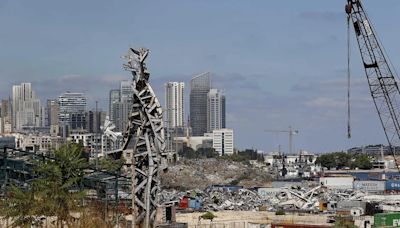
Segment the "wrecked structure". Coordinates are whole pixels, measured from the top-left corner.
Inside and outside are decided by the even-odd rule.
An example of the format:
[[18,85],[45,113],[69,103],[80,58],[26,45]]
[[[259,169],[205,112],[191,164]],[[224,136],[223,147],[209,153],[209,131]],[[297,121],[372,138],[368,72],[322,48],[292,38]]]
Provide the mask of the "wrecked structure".
[[321,212],[340,213],[349,215],[354,212],[357,215],[372,214],[395,207],[400,204],[400,195],[372,195],[364,191],[349,189],[331,189],[320,185],[316,186],[314,181],[308,185],[274,188],[255,188],[251,189],[239,188],[210,187],[202,191],[198,189],[185,192],[181,192],[174,190],[163,190],[160,195],[161,202],[175,202],[179,203],[182,199],[187,198],[201,202],[201,207],[193,208],[189,205],[186,207],[198,210],[211,211],[231,210],[238,211],[276,211],[280,209],[287,211],[307,212],[314,213]]

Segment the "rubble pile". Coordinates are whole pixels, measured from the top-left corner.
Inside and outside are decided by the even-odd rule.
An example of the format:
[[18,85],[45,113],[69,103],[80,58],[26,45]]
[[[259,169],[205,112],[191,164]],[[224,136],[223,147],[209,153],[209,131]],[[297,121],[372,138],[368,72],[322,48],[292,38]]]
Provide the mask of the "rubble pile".
[[270,211],[274,211],[278,209],[291,210],[318,211],[320,201],[330,202],[332,201],[361,200],[366,194],[360,191],[346,190],[332,190],[319,186],[313,188],[293,187],[283,187],[274,192],[268,192],[268,194],[259,194],[258,191],[246,189],[240,189],[232,191],[218,187],[214,188],[210,187],[203,191],[198,189],[185,192],[181,192],[174,190],[163,190],[160,196],[161,202],[179,201],[181,199],[185,196],[193,198],[199,198],[202,202],[202,209],[216,211],[225,210],[248,211],[255,211],[264,208]]
[[163,188],[170,189],[188,190],[193,189],[204,189],[210,185],[221,184],[229,184],[247,186],[270,186],[271,177],[262,170],[258,168],[252,167],[241,162],[212,158],[206,159],[186,159],[182,158],[177,164],[172,165],[168,168],[168,172],[161,174],[161,184]]

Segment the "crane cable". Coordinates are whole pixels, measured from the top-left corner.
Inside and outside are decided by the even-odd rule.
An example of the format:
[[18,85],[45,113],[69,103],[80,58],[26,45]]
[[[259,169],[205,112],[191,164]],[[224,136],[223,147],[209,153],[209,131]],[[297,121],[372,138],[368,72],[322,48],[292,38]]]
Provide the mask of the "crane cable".
[[347,19],[347,136],[349,140],[351,137],[351,124],[350,119],[351,121],[350,102],[350,74],[351,76],[350,69],[350,60],[351,56],[350,43],[350,14],[348,14]]

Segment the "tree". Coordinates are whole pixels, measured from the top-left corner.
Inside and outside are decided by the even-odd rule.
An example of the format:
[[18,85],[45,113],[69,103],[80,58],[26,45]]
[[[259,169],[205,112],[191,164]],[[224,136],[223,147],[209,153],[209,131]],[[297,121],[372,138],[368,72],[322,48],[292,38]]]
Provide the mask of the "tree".
[[351,155],[344,152],[335,152],[337,153],[333,153],[335,158],[336,163],[336,167],[339,168],[350,167],[351,165]]
[[194,159],[196,156],[196,152],[191,148],[184,145],[182,149],[178,152],[180,156],[186,158],[190,159]]
[[337,166],[336,159],[334,155],[335,154],[330,153],[328,154],[324,154],[319,156],[316,160],[316,164],[318,164],[329,169],[333,168]]
[[13,226],[28,224],[37,216],[56,216],[58,225],[62,226],[63,222],[70,222],[70,212],[78,208],[78,203],[83,196],[83,191],[79,188],[83,179],[83,169],[88,166],[87,160],[83,156],[83,148],[76,144],[67,144],[62,146],[59,150],[54,151],[54,159],[48,159],[38,162],[34,172],[36,177],[26,191],[13,187],[11,190],[12,197],[8,200],[5,206],[6,214],[6,218],[14,218]]
[[368,155],[364,154],[359,154],[361,155],[356,156],[355,160],[352,165],[352,168],[356,168],[356,167],[360,169],[370,169],[374,166],[373,165]]
[[104,158],[104,157],[99,161],[101,169],[104,170],[111,172],[119,171],[123,166],[125,164],[125,160],[122,158],[118,160],[111,159],[109,158]]
[[212,221],[216,216],[211,212],[209,211],[204,214],[199,217],[206,220],[210,220]]
[[32,191],[24,191],[14,186],[11,187],[10,200],[4,200],[4,209],[3,214],[5,218],[13,218],[12,227],[31,227],[35,220],[36,211],[36,207],[32,202],[34,201]]

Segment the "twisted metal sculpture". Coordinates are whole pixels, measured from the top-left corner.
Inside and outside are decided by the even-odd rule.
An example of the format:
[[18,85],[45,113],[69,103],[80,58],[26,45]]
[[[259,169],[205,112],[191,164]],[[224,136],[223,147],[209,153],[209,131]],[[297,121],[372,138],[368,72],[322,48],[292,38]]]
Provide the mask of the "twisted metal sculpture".
[[133,213],[133,224],[137,224],[143,227],[153,227],[155,222],[156,209],[158,204],[157,195],[159,188],[159,171],[166,169],[166,158],[164,136],[164,130],[162,118],[162,108],[149,83],[149,73],[146,67],[145,60],[150,50],[143,48],[137,50],[130,48],[129,53],[124,57],[128,62],[123,65],[124,69],[132,73],[133,105],[129,118],[128,125],[123,137],[123,155],[127,161],[131,160],[132,170],[132,194],[136,197],[132,197]]

